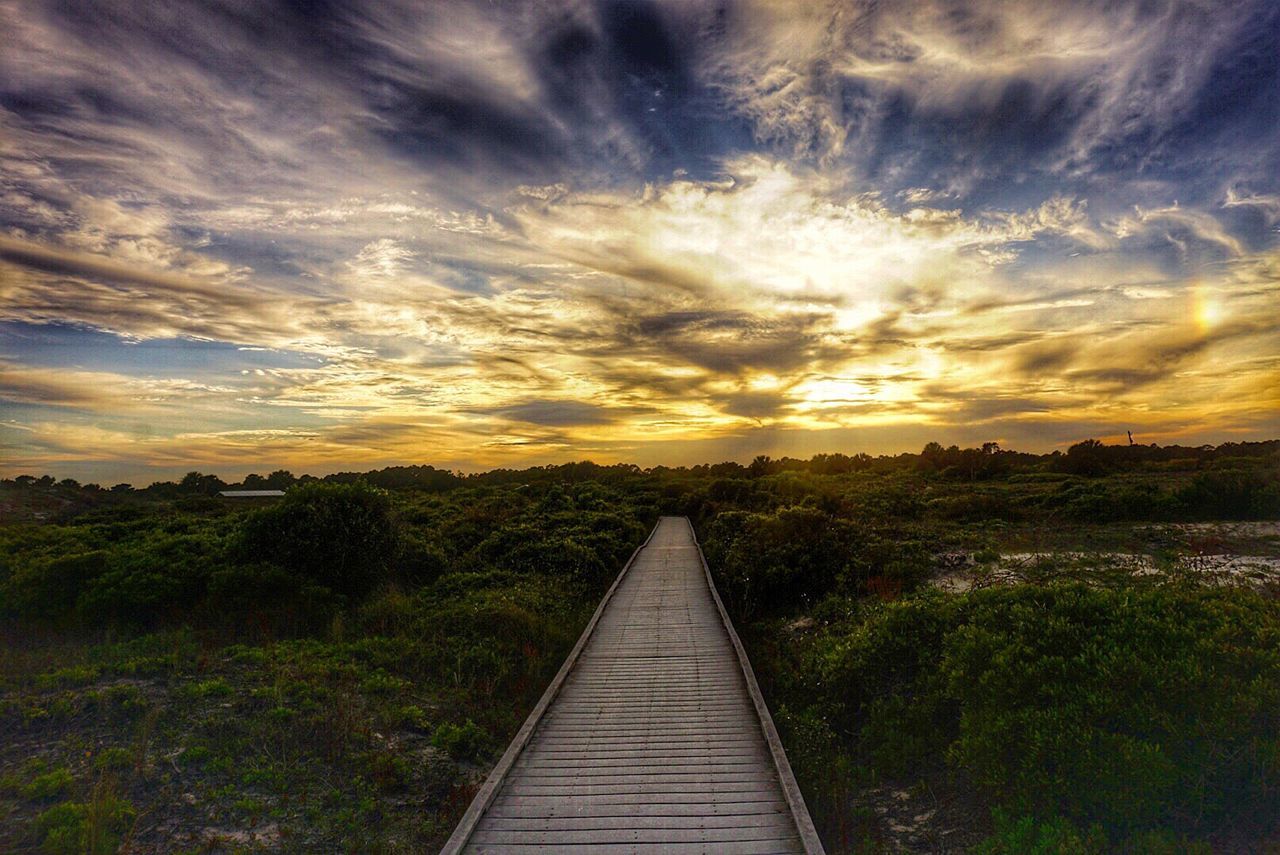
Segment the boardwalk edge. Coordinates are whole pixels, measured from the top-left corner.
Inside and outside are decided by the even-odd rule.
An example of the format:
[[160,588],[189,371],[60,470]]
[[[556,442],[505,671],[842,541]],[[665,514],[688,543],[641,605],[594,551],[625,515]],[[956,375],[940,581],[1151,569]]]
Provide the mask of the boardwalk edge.
[[764,699],[744,648],[719,595],[691,521],[685,516],[686,523],[690,529],[707,582],[719,614],[736,652],[749,694],[755,707],[786,800],[790,809],[803,845],[808,855],[825,855],[825,851],[809,813]]
[[544,714],[554,700],[590,638],[604,610],[642,549],[649,544],[662,518],[654,525],[645,539],[633,552],[601,600],[587,625],[554,678],[472,801],[468,809],[441,851],[441,855],[459,855],[505,780],[507,774],[527,745]]

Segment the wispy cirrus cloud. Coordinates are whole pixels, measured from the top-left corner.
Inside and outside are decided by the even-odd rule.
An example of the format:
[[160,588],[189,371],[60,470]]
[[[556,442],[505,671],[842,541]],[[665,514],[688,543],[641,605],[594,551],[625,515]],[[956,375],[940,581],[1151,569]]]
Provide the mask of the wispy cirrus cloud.
[[391,2],[280,8],[213,2],[152,8],[109,1],[73,12],[57,3],[0,4],[8,48],[0,54],[0,345],[7,468],[59,468],[103,478],[202,467],[232,474],[251,468],[330,469],[416,460],[471,467],[582,456],[660,462],[781,450],[896,449],[916,435],[1009,439],[1039,448],[1133,425],[1155,437],[1275,433],[1277,242],[1277,14],[1274,5],[946,3],[469,3],[430,5]]

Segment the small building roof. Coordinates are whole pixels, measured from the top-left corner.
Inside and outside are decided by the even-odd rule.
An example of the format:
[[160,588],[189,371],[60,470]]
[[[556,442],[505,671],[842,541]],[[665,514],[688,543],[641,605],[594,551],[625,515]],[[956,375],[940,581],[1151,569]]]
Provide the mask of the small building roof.
[[230,498],[254,498],[281,497],[285,495],[285,492],[281,490],[226,490],[218,492],[220,496]]

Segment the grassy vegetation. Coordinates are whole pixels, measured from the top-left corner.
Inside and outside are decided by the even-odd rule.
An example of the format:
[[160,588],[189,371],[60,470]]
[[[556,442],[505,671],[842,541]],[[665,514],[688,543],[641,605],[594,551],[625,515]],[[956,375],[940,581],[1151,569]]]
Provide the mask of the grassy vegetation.
[[[1223,586],[1179,568],[1178,559],[1205,549],[1242,548],[1275,557],[1280,527],[1208,537],[1203,529],[1129,521],[1205,519],[1207,495],[1221,500],[1222,518],[1275,520],[1276,458],[1218,460],[1206,467],[1133,465],[1078,475],[1053,458],[1040,469],[942,476],[928,465],[818,480],[784,471],[762,477],[734,499],[753,508],[706,514],[704,548],[764,681],[788,751],[829,851],[972,849],[977,852],[1198,852],[1215,847],[1276,845],[1280,804],[1280,607],[1277,586]],[[1030,549],[1048,553],[1015,584],[949,594],[928,584],[957,553],[980,567],[1000,554]],[[1141,574],[1104,560],[1110,551],[1138,552],[1163,573]]]
[[[281,471],[242,486],[289,488],[285,500],[256,507],[212,498],[224,482],[201,474],[135,491],[29,477],[0,484],[0,732],[0,849],[60,852],[289,851],[418,852],[440,844],[562,660],[609,581],[661,512],[690,515],[754,662],[828,851],[972,849],[977,852],[1190,852],[1276,840],[1280,801],[1280,607],[1275,587],[1210,585],[1178,560],[1210,550],[1280,556],[1280,470],[1280,442],[1201,449],[1081,445],[1061,455],[934,447],[892,458],[834,456],[672,469],[583,464],[463,477],[422,466],[301,480]],[[1047,554],[1014,583],[949,594],[929,583],[958,561],[980,569],[1012,551]],[[1138,575],[1100,559],[1113,552],[1141,554],[1162,573]],[[1263,521],[1228,527],[1195,521]]]
[[[977,804],[1023,822],[1047,823],[1136,852],[1135,837],[1160,832],[1191,840],[1246,829],[1265,836],[1280,813],[1280,613],[1276,603],[1253,592],[1170,583],[1099,588],[1076,582],[987,589],[957,596],[928,591],[887,602],[866,602],[809,632],[793,635],[769,670],[798,765],[830,818],[843,798],[855,802],[858,788],[882,780],[960,790]],[[830,780],[819,771],[829,766],[854,772]],[[826,603],[835,612],[846,604]]]
[[0,851],[28,847],[54,852],[111,851],[125,839],[135,851],[279,849],[299,851],[417,852],[441,843],[469,802],[481,774],[527,714],[587,619],[607,580],[657,516],[633,498],[624,504],[598,484],[540,489],[496,488],[390,496],[366,485],[313,484],[264,509],[227,512],[222,505],[197,510],[160,500],[136,514],[130,506],[87,512],[81,522],[0,527],[5,563],[0,586],[8,619],[0,668],[0,729],[11,736],[0,750]]

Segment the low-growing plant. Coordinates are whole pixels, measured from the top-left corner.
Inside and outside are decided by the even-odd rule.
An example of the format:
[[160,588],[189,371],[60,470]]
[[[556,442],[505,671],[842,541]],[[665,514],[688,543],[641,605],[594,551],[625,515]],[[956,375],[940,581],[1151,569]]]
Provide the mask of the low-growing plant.
[[473,762],[477,761],[485,755],[490,744],[490,739],[487,733],[471,719],[467,719],[464,723],[458,724],[446,722],[439,725],[433,734],[432,739],[433,746],[442,751],[455,760]]
[[184,763],[193,764],[202,764],[210,759],[211,753],[208,747],[200,745],[189,747],[183,750],[179,756],[179,760]]
[[404,727],[420,731],[426,731],[430,725],[430,716],[418,705],[407,705],[396,711],[396,722],[398,726]]
[[222,698],[232,694],[233,690],[230,684],[223,678],[215,678],[207,680],[192,682],[182,685],[178,690],[179,695],[187,698],[198,699]]
[[130,803],[117,797],[106,785],[101,784],[94,789],[91,799],[86,802],[67,802],[44,811],[35,819],[35,826],[41,837],[42,851],[51,855],[110,855],[116,852],[123,836],[131,828],[137,813]]
[[24,798],[33,801],[50,801],[67,794],[74,784],[74,778],[70,770],[64,767],[58,767],[36,774],[17,789]]
[[134,761],[133,752],[123,747],[114,746],[103,749],[93,759],[94,768],[103,771],[121,771],[132,767]]
[[1061,817],[1053,816],[1040,819],[1033,816],[1012,817],[1004,811],[997,809],[993,814],[995,829],[991,835],[970,850],[971,855],[1099,855],[1108,849],[1105,834],[1097,827],[1084,834],[1069,821]]

